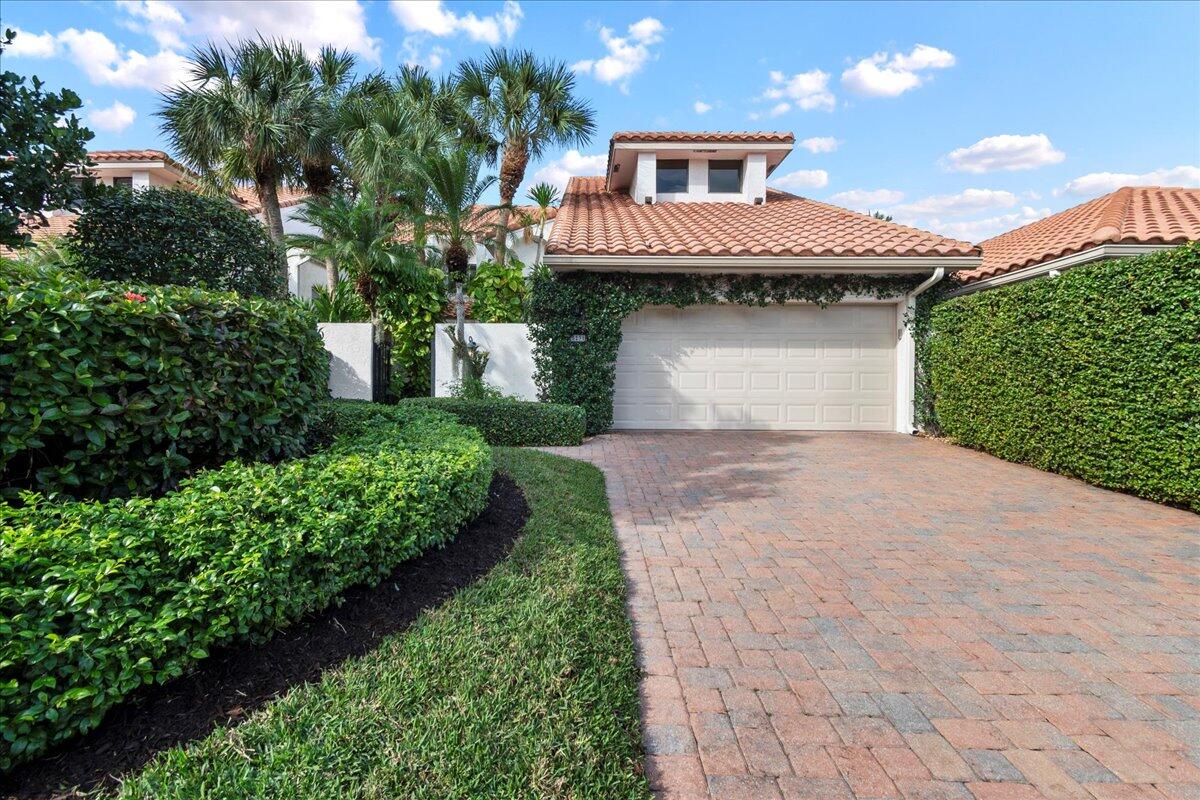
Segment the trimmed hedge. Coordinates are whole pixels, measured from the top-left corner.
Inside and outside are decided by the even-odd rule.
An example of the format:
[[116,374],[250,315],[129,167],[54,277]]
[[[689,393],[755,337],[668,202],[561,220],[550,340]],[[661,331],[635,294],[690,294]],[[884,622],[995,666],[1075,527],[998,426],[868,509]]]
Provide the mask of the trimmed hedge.
[[449,539],[484,507],[492,472],[492,453],[480,435],[441,413],[420,407],[388,408],[336,405],[339,435],[330,451],[276,465],[232,463],[197,475],[163,498],[54,503],[27,493],[23,507],[0,505],[0,768],[6,768],[97,724],[107,710],[142,685],[178,677],[214,647],[242,640],[262,640],[306,614],[326,606],[349,585],[377,582],[400,562]]
[[235,291],[244,296],[285,297],[281,277],[285,260],[282,248],[272,240],[264,226],[224,197],[209,197],[184,189],[149,188],[136,190],[101,189],[86,201],[67,242],[82,271],[96,279],[161,285],[168,284],[223,291]]
[[999,456],[1162,502],[1178,504],[1200,511],[1200,244],[1194,243],[1176,249],[1073,269],[1054,279],[1040,279],[951,299],[932,309],[930,350],[931,376],[938,420],[945,434],[958,442]]
[[0,490],[28,489],[101,497],[168,489],[189,472],[234,458],[276,460],[300,454],[313,412],[328,395],[328,357],[313,317],[298,304],[178,287],[136,287],[95,281],[65,272],[45,273],[37,279],[10,269],[0,278]]
[[433,408],[452,414],[461,423],[478,429],[489,444],[497,446],[574,446],[582,443],[586,426],[585,412],[580,406],[505,399],[487,399],[473,400],[448,397],[424,397],[402,400],[400,405],[414,405]]

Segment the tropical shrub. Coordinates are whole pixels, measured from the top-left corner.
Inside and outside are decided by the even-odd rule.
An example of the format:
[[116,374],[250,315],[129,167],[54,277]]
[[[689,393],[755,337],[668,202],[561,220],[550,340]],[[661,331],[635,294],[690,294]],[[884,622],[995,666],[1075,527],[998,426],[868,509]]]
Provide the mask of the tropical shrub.
[[580,406],[524,401],[507,398],[469,399],[446,397],[423,397],[404,400],[399,405],[434,408],[452,415],[461,423],[478,429],[489,444],[500,446],[572,446],[581,444],[585,433],[585,412]]
[[484,507],[492,471],[491,452],[479,434],[454,422],[450,416],[419,406],[391,407],[337,403],[338,435],[330,450],[274,465],[230,462],[217,469],[202,471],[163,497],[57,503],[29,493],[21,506],[0,505],[0,761],[4,769],[99,723],[106,711],[141,686],[177,678],[216,647],[240,641],[258,641],[331,602],[344,588],[377,582],[400,562],[449,539]]
[[30,279],[0,272],[0,484],[7,493],[23,488],[99,497],[165,489],[191,471],[235,458],[277,460],[301,453],[312,413],[328,392],[328,356],[311,315],[299,305],[180,287],[140,287],[95,281],[60,271]]
[[332,295],[326,286],[315,287],[314,296],[309,304],[318,322],[347,323],[358,323],[370,321],[370,312],[351,281],[344,279],[338,281]]
[[86,201],[73,231],[67,237],[70,249],[77,255],[79,269],[97,279],[146,284],[167,284],[230,291],[249,296],[280,297],[285,293],[280,281],[283,253],[260,223],[222,197],[207,197],[188,190],[152,188],[133,191],[118,188],[98,192]]
[[1044,278],[950,299],[932,310],[930,341],[931,376],[938,420],[945,434],[960,443],[1008,459],[1143,496],[1200,510],[1200,244],[1192,243],[1178,249],[1072,269],[1053,279]]
[[507,266],[491,260],[479,264],[465,291],[474,300],[470,314],[477,321],[495,323],[518,323],[523,321],[528,289],[524,277],[524,264],[517,259],[511,258]]

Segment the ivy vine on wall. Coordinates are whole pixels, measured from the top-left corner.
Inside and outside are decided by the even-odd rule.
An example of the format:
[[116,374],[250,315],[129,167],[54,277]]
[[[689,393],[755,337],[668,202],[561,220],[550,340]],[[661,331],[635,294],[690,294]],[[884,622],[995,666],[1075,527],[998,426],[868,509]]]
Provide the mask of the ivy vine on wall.
[[587,433],[595,434],[611,427],[616,358],[621,339],[621,325],[625,318],[648,304],[680,307],[727,302],[757,307],[796,301],[828,306],[850,295],[883,299],[903,296],[921,282],[925,275],[739,275],[686,273],[572,272],[553,274],[544,269],[535,276],[530,297],[529,312],[530,336],[534,344],[535,380],[544,401],[583,406],[587,416]]

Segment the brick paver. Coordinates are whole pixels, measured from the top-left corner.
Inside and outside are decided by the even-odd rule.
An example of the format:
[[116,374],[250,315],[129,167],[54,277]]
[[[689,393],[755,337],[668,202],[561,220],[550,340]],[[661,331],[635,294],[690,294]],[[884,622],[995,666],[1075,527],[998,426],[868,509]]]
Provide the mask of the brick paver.
[[626,570],[641,668],[647,775],[662,798],[1065,798],[1078,800],[1200,798],[1200,517],[935,441],[887,434],[714,432],[608,434],[556,452],[594,462],[604,470]]

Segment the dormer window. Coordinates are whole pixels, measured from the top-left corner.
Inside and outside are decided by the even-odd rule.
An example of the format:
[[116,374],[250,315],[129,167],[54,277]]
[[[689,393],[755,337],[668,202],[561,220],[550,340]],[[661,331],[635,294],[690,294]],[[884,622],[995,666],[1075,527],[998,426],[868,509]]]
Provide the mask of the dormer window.
[[714,160],[708,160],[708,193],[740,193],[742,189],[742,174],[743,162],[739,160]]
[[686,193],[688,186],[688,161],[684,159],[658,159],[656,163],[656,194]]

